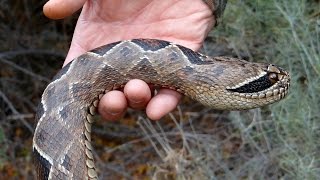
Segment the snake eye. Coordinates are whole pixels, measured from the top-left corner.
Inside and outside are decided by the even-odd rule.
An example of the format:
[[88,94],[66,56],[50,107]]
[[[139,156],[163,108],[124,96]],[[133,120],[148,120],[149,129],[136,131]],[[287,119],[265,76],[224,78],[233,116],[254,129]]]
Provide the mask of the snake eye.
[[278,80],[279,82],[278,75],[276,73],[268,73],[268,77],[270,82],[273,84],[275,84]]

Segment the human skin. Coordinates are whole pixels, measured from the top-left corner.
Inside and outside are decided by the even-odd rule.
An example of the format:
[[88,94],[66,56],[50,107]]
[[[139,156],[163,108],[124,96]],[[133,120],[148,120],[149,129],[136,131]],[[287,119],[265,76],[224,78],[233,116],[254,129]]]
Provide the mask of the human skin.
[[[201,0],[167,0],[163,1],[155,0],[136,0],[132,1],[128,0],[50,0],[44,6],[43,10],[45,15],[52,19],[61,19],[71,15],[82,7],[82,10],[75,28],[70,48],[64,63],[64,65],[68,64],[71,60],[90,50],[105,44],[126,39],[143,38],[160,39],[170,41],[187,47],[196,51],[200,48],[205,38],[215,23],[211,9]],[[153,88],[141,80],[135,79],[128,82],[122,91],[116,90],[111,91],[105,94],[100,101],[98,111],[103,118],[109,120],[115,120],[120,118],[125,112],[128,106],[134,109],[146,109],[146,113],[149,118],[153,120],[158,120],[176,107],[182,95],[175,91],[167,89],[160,89],[155,96],[152,97]]]

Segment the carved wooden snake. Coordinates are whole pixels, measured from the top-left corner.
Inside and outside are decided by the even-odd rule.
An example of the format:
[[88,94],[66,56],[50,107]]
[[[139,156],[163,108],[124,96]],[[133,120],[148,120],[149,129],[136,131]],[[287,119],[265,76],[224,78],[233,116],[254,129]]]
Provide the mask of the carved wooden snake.
[[133,39],[135,40],[120,41],[100,47],[86,53],[75,59],[61,70],[47,87],[44,92],[38,109],[36,118],[38,122],[33,139],[33,152],[37,169],[38,179],[98,179],[92,153],[91,138],[91,125],[99,100],[103,94],[111,90],[119,88],[131,79],[141,79],[148,83],[171,88],[207,106],[217,109],[235,110],[248,109],[263,106],[280,100],[287,94],[290,81],[289,73],[271,64],[255,63],[228,57],[209,57],[193,51],[185,47],[165,41],[152,39]]

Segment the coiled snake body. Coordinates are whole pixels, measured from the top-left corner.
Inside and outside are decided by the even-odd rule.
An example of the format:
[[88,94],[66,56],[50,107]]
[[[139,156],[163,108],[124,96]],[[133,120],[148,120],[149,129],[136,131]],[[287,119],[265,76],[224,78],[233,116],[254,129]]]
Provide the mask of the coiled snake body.
[[39,179],[96,179],[97,175],[93,159],[91,141],[91,131],[92,117],[95,113],[99,98],[106,92],[119,87],[134,78],[142,79],[147,82],[165,87],[170,87],[203,104],[218,109],[238,110],[258,107],[272,103],[281,99],[286,95],[289,85],[289,76],[287,72],[271,64],[254,63],[227,57],[208,57],[181,46],[170,43],[166,41],[147,39],[137,39],[133,40],[117,42],[98,48],[79,57],[74,60],[61,70],[47,87],[43,94],[37,113],[38,122],[33,141],[33,150]]

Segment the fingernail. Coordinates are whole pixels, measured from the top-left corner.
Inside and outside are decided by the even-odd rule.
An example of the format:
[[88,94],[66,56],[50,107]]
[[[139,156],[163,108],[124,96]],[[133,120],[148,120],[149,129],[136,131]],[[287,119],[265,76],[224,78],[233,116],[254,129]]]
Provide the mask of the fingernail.
[[135,104],[140,104],[144,101],[134,101],[130,100],[130,103]]
[[139,104],[143,102],[143,100],[138,99],[140,100],[132,99],[133,98],[129,99],[129,102],[135,104]]
[[108,114],[114,116],[121,114],[123,112],[117,112],[107,111]]

